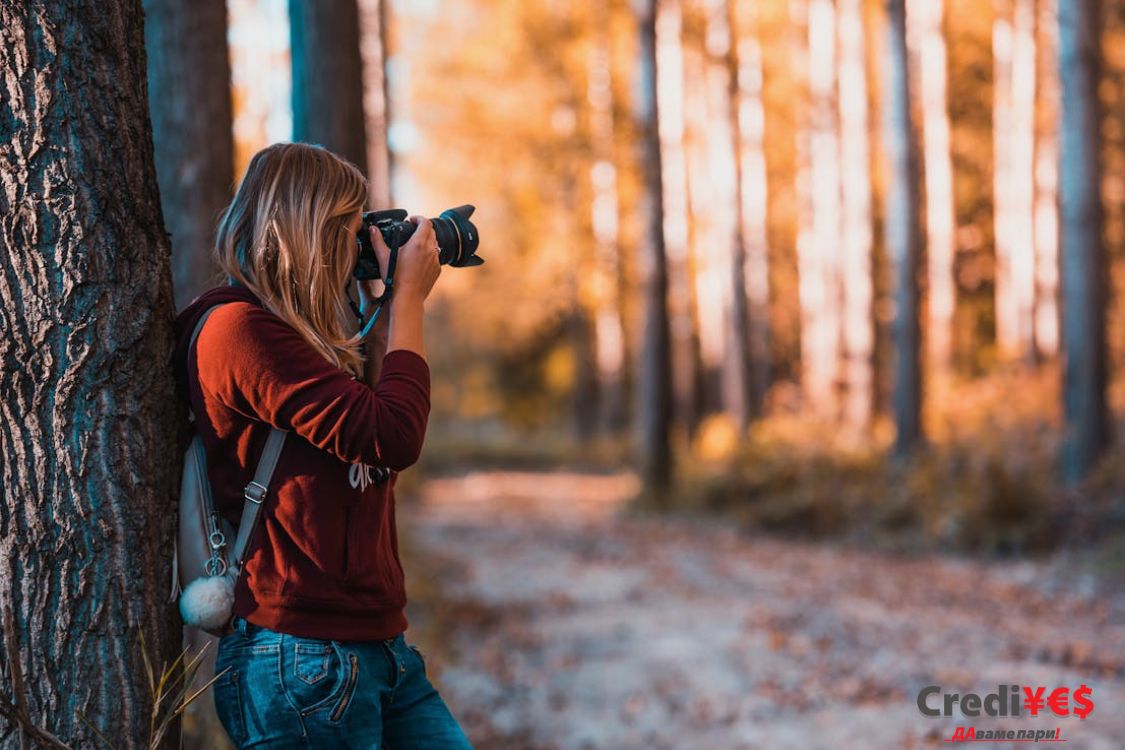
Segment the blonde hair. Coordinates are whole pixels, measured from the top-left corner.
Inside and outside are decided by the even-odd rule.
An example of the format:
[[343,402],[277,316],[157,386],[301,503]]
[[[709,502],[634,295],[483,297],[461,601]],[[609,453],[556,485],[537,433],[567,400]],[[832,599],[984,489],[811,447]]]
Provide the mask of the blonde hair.
[[348,227],[367,202],[367,185],[363,174],[353,165],[320,146],[302,143],[278,143],[262,149],[254,156],[232,201],[223,213],[216,234],[215,255],[221,271],[255,293],[266,308],[290,324],[331,363],[358,378],[363,365],[357,322],[346,292],[357,257],[355,237]]

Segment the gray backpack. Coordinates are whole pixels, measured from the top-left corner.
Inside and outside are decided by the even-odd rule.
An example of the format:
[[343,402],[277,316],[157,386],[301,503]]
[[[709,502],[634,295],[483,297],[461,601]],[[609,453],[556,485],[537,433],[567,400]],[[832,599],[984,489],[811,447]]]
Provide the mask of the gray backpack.
[[[182,473],[177,536],[175,540],[170,604],[179,599],[179,607],[184,623],[201,629],[217,637],[230,633],[235,585],[242,568],[269,484],[288,432],[272,428],[253,478],[245,487],[243,512],[238,527],[234,527],[215,510],[204,446],[197,430],[185,452]],[[188,346],[187,355],[189,361],[198,335],[210,314],[225,302],[206,309],[195,327]],[[191,421],[196,422],[195,414],[189,409]]]

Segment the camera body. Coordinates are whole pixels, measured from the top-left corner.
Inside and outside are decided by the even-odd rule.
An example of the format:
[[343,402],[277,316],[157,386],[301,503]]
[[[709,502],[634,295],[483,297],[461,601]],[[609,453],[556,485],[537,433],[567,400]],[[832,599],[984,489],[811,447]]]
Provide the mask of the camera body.
[[[475,226],[469,220],[475,208],[469,204],[442,211],[439,217],[430,219],[438,245],[439,263],[456,267],[479,266],[485,261],[476,254],[479,243],[479,235]],[[378,228],[385,244],[393,250],[405,244],[417,228],[415,224],[407,220],[407,211],[400,209],[365,212],[356,240],[360,250],[353,274],[356,279],[363,280],[381,279],[381,274],[377,258],[369,236],[369,227]]]

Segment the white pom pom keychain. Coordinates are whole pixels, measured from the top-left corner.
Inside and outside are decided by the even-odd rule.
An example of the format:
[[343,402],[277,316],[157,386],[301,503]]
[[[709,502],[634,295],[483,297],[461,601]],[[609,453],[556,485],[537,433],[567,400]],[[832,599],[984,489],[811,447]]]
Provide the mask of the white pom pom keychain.
[[234,600],[235,580],[229,573],[215,576],[203,576],[195,579],[183,590],[179,602],[180,611],[185,624],[201,628],[206,631],[221,630],[230,618]]

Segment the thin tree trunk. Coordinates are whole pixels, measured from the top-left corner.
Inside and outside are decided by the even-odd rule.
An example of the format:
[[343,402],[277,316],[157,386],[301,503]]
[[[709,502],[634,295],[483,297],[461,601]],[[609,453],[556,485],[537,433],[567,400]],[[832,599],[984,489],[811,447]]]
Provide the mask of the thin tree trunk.
[[366,128],[369,205],[376,209],[390,208],[393,204],[392,183],[393,155],[388,144],[388,131],[391,118],[390,97],[386,67],[389,51],[390,11],[389,0],[358,0],[361,31],[361,55],[363,71],[363,99]]
[[[4,497],[0,507],[0,602],[14,612],[16,652],[4,645],[1,690],[11,699],[12,662],[20,662],[31,720],[69,744],[86,748],[102,746],[76,713],[80,711],[121,749],[147,747],[151,704],[138,638],[142,630],[152,662],[170,664],[180,650],[182,627],[175,608],[164,603],[171,577],[172,523],[178,485],[178,424],[187,414],[177,403],[169,365],[174,311],[169,242],[162,222],[145,80],[144,20],[140,0],[0,4],[0,66],[5,114],[0,146],[2,202],[0,214],[0,410],[0,467]],[[177,722],[160,747],[176,747],[180,730]],[[19,730],[6,734],[5,747],[20,747]]]
[[1036,353],[1042,357],[1054,357],[1059,351],[1059,322],[1058,289],[1059,283],[1058,150],[1059,91],[1057,50],[1058,44],[1058,0],[1039,0],[1038,16],[1037,61],[1038,101],[1035,161],[1035,268],[1036,280],[1034,325]]
[[356,165],[366,174],[368,169],[365,128],[363,75],[359,43],[359,24],[356,0],[290,0],[293,131],[295,140],[320,144]]
[[838,6],[840,151],[841,161],[842,228],[840,245],[842,290],[843,376],[845,387],[843,414],[845,423],[855,430],[867,429],[873,416],[874,376],[873,247],[872,186],[870,174],[868,103],[863,16],[863,0],[839,0]]
[[213,259],[213,239],[219,215],[228,202],[234,175],[231,100],[231,74],[227,43],[227,17],[225,0],[199,0],[190,4],[171,0],[145,0],[145,33],[148,58],[148,85],[156,166],[165,224],[172,238],[172,268],[177,310],[183,307],[203,291],[218,282],[218,269]]
[[770,322],[771,273],[768,222],[769,188],[765,141],[765,119],[764,69],[759,8],[755,6],[741,6],[733,0],[727,0],[731,46],[727,61],[730,72],[730,100],[732,107],[735,162],[738,166],[736,203],[737,215],[745,256],[745,265],[741,277],[732,269],[733,293],[745,292],[748,306],[749,366],[750,400],[747,411],[749,418],[762,415],[767,391],[770,385],[772,328]]
[[954,229],[955,225],[950,121],[947,98],[947,52],[943,26],[946,0],[910,0],[907,17],[910,39],[918,65],[922,116],[922,129],[925,170],[926,236],[928,302],[926,338],[929,368],[934,375],[944,376],[950,372],[952,359],[952,339],[956,301],[954,279]]
[[685,122],[682,35],[682,11],[679,0],[661,0],[657,9],[656,29],[657,43],[657,83],[663,104],[658,119],[658,126],[662,156],[663,203],[665,248],[669,272],[669,313],[670,317],[673,385],[677,416],[689,436],[693,435],[701,416],[699,372],[701,368],[698,337],[692,262],[689,244],[689,214],[686,153],[684,145]]
[[1106,401],[1106,344],[1105,333],[1106,269],[1103,242],[1103,209],[1100,196],[1100,110],[1098,100],[1100,66],[1099,3],[1095,0],[1076,0],[1059,3],[1059,55],[1062,102],[1060,125],[1060,176],[1061,254],[1063,307],[1063,346],[1065,354],[1064,407],[1067,432],[1062,454],[1062,477],[1073,486],[1084,479],[1108,444],[1110,435]]
[[896,429],[895,453],[903,457],[922,441],[920,350],[918,273],[921,239],[918,201],[919,183],[915,135],[910,113],[910,91],[907,60],[904,0],[887,0],[886,85],[884,89],[884,136],[887,152],[888,179],[885,193],[884,230],[888,258],[892,268],[895,309],[892,325],[893,351],[893,410]]
[[1034,0],[995,0],[996,13],[993,35],[994,70],[994,119],[996,274],[996,303],[997,341],[1002,355],[1030,360],[1033,355],[1033,330],[1035,274],[1033,229],[1034,181],[1034,105],[1035,83]]
[[598,427],[603,433],[612,434],[623,424],[625,411],[624,398],[624,364],[625,344],[624,325],[618,280],[620,262],[618,184],[615,160],[615,133],[610,18],[613,8],[598,3],[592,43],[587,56],[587,100],[590,112],[591,141],[594,161],[590,171],[592,196],[590,219],[595,246],[594,330],[596,370],[598,381]]
[[670,341],[667,300],[668,282],[667,261],[665,253],[661,146],[658,122],[661,104],[658,97],[656,41],[656,13],[659,0],[645,0],[638,10],[640,86],[637,103],[644,172],[641,212],[645,229],[643,245],[644,335],[638,374],[638,417],[641,435],[641,474],[646,491],[664,501],[672,479],[670,440],[671,404],[672,399]]
[[[732,180],[725,179],[723,168],[729,169],[732,160],[729,150],[730,136],[725,132],[730,117],[718,111],[712,92],[713,67],[697,39],[683,44],[683,70],[685,83],[696,82],[685,86],[683,105],[686,127],[683,139],[687,165],[688,203],[690,214],[690,264],[701,368],[695,381],[702,386],[701,413],[706,414],[722,410],[721,372],[727,349],[724,312],[729,303],[726,281],[730,274],[723,269],[729,262],[729,225],[733,220],[734,200],[729,186]],[[719,160],[715,158],[716,145],[726,146]]]
[[721,371],[724,408],[744,436],[752,419],[760,414],[768,372],[768,271],[766,225],[766,172],[763,148],[764,122],[761,86],[761,54],[756,36],[750,33],[750,11],[740,15],[733,0],[709,0],[707,8],[708,89],[718,118],[712,143],[716,173],[725,162],[733,167],[723,183],[729,182],[730,217],[727,223],[730,247],[727,269],[728,291],[725,298],[725,354]]
[[841,350],[840,285],[838,249],[841,227],[840,200],[840,161],[836,95],[836,14],[833,0],[809,0],[808,5],[808,74],[810,105],[808,131],[808,175],[807,196],[811,222],[808,233],[798,244],[800,290],[799,294],[802,311],[802,377],[805,394],[815,412],[835,419],[838,411],[837,391]]

